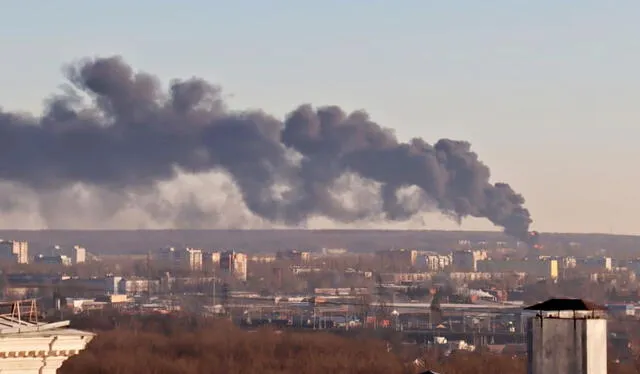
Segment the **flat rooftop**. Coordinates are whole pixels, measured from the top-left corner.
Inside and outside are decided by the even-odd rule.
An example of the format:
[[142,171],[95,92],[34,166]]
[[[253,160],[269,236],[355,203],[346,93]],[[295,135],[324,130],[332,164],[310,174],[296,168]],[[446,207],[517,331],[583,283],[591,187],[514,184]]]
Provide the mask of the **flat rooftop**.
[[93,333],[68,328],[70,321],[47,322],[40,320],[35,300],[25,300],[27,301],[0,302],[0,339],[10,337],[15,337],[16,334],[26,337],[44,337],[56,335],[73,336],[93,336]]

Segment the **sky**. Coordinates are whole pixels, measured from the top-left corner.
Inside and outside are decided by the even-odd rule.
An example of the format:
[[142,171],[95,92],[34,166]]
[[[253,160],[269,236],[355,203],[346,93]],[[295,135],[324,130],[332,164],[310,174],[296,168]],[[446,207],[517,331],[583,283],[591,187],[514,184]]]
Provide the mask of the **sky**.
[[[635,74],[640,63],[639,1],[523,1],[333,0],[316,1],[298,0],[174,1],[162,0],[112,1],[107,2],[68,0],[52,2],[4,0],[0,28],[0,108],[39,113],[43,101],[63,83],[62,66],[83,57],[119,55],[136,68],[154,73],[164,80],[197,76],[221,84],[233,108],[260,108],[282,118],[301,103],[336,104],[350,110],[365,109],[377,123],[394,129],[401,140],[419,136],[431,142],[444,138],[469,140],[483,161],[491,168],[494,181],[506,181],[525,196],[534,221],[533,228],[543,231],[568,232],[640,233],[637,185],[640,180],[639,120],[640,74]],[[434,218],[431,228],[454,228],[451,222]],[[473,221],[463,224],[463,229],[486,228],[486,222]]]

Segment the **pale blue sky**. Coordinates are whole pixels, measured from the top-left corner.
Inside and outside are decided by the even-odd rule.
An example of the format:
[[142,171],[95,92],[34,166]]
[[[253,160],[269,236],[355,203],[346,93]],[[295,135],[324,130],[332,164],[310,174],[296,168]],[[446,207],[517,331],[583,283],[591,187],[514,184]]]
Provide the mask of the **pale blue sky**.
[[640,134],[638,104],[640,96],[640,22],[640,1],[536,1],[321,0],[152,1],[2,0],[0,30],[0,104],[4,109],[38,111],[42,100],[62,82],[60,67],[65,63],[84,56],[119,54],[136,67],[156,74],[165,80],[196,75],[221,84],[231,96],[232,107],[259,107],[280,117],[300,103],[338,104],[350,110],[364,108],[381,124],[394,128],[403,140],[416,135],[433,142],[441,137],[468,139],[493,172],[494,179],[507,181],[524,194],[538,229],[545,231],[588,231],[640,233],[640,200],[635,190],[640,178],[638,139]]

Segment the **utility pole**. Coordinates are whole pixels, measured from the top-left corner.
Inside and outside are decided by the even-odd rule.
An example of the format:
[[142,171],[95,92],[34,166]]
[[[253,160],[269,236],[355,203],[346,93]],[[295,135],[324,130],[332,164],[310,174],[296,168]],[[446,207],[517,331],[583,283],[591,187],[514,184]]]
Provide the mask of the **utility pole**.
[[216,273],[214,269],[213,274],[213,290],[212,288],[213,293],[212,295],[213,301],[213,305],[215,309],[216,301],[216,282],[217,284]]
[[150,249],[147,253],[146,260],[146,269],[147,275],[146,273],[147,279],[146,281],[147,285],[147,298],[150,299],[151,293],[151,280],[152,276],[151,261],[151,253]]

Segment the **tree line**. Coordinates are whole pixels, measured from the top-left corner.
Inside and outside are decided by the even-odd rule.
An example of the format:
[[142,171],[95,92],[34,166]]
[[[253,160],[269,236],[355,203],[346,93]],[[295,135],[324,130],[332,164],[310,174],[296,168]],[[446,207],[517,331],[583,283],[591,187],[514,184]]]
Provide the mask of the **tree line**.
[[[526,358],[480,351],[476,352],[455,352],[447,356],[439,351],[404,345],[395,337],[370,336],[364,330],[362,334],[347,337],[321,332],[279,331],[267,328],[250,331],[240,329],[225,319],[167,316],[143,316],[104,315],[75,317],[72,321],[72,327],[96,331],[98,334],[85,350],[65,362],[58,373],[65,374],[153,374],[206,374],[214,373],[237,374],[340,373],[407,374],[413,374],[431,370],[444,374],[526,374]],[[638,372],[634,361],[626,365],[611,363],[609,374],[629,374]]]

